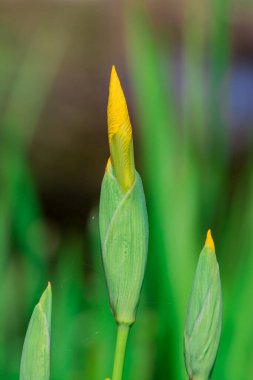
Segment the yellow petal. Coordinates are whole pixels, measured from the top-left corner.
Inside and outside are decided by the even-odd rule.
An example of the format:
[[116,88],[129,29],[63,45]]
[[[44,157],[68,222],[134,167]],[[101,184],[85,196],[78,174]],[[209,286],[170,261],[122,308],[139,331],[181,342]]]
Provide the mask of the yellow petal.
[[211,234],[211,230],[209,229],[207,233],[205,245],[205,247],[207,247],[212,250],[215,251],[215,247],[213,239]]
[[107,162],[106,169],[104,170],[108,171],[111,165],[111,158],[109,158]]
[[115,67],[113,65],[111,73],[109,89],[109,94],[107,110],[108,133],[111,161],[113,170],[116,178],[124,191],[127,191],[133,184],[135,176],[134,156],[133,151],[132,129],[129,117],[126,101]]

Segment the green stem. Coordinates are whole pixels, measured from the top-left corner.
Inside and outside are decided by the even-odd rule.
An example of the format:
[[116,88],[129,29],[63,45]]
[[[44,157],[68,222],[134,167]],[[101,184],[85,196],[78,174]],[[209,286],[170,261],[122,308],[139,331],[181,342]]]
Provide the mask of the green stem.
[[117,328],[117,338],[115,351],[113,372],[112,379],[113,380],[121,380],[123,371],[125,355],[127,341],[130,328],[130,326],[125,324],[119,324]]

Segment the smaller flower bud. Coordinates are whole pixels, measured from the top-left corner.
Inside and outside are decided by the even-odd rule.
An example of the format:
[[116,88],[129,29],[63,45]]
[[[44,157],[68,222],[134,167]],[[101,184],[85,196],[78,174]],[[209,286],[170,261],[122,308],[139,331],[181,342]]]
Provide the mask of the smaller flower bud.
[[51,286],[49,282],[48,286],[42,295],[39,302],[35,307],[28,327],[24,343],[22,354],[20,372],[20,380],[49,380],[50,376],[50,342],[51,320],[52,298]]
[[216,259],[214,242],[213,242],[210,229],[207,234],[205,245],[200,255],[191,292],[188,308],[184,334],[184,349],[186,369],[191,380],[208,380],[210,376],[215,360],[219,344],[222,320],[222,300],[219,267]]

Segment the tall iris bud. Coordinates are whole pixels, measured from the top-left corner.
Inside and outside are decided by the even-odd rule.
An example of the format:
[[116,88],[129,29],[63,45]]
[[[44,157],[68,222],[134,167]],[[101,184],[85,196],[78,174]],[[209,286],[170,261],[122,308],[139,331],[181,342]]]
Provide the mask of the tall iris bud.
[[148,245],[148,221],[144,193],[141,179],[135,168],[133,146],[132,130],[125,98],[115,67],[112,67],[109,89],[109,95],[107,111],[108,134],[110,154],[102,184],[101,192],[99,217],[102,248],[102,256],[110,302],[113,313],[118,324],[130,325],[134,323],[146,264]]
[[206,380],[210,379],[218,348],[220,339],[222,319],[222,302],[221,287],[219,269],[215,253],[215,246],[209,229],[204,247],[200,254],[189,302],[184,335],[184,339],[185,359],[186,367],[190,380]]

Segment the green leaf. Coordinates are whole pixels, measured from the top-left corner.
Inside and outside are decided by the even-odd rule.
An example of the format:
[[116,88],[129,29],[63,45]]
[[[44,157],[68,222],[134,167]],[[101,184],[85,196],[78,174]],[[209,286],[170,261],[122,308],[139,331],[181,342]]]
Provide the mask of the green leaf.
[[43,293],[39,302],[35,307],[27,331],[23,348],[20,371],[20,380],[49,380],[50,374],[50,341],[51,319],[52,297],[51,288],[50,283],[44,293]]

